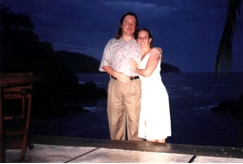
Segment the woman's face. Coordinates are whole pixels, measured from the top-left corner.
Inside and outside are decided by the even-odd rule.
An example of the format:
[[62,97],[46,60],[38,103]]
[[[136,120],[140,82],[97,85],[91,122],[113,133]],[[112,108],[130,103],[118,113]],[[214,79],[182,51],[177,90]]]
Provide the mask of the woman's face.
[[149,38],[149,35],[147,31],[143,30],[139,32],[138,35],[137,41],[141,48],[148,47],[150,47],[150,43],[152,40],[153,39]]

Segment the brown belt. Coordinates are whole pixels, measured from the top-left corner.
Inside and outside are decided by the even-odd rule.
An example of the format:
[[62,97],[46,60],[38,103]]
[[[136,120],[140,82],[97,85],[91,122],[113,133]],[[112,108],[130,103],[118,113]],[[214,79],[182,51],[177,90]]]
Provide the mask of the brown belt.
[[[131,80],[139,79],[139,76],[132,76],[134,77],[130,77],[130,81]],[[117,80],[117,78],[113,76],[109,76],[112,78],[116,80]]]

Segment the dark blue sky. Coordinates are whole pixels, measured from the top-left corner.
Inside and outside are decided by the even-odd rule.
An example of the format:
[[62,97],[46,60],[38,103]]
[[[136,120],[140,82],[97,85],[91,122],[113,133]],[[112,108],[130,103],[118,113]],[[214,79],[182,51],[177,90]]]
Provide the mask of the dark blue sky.
[[[35,25],[35,31],[42,41],[47,41],[52,43],[54,50],[65,50],[73,52],[77,52],[92,56],[100,60],[102,56],[104,47],[109,39],[113,37],[119,25],[119,21],[122,15],[129,11],[135,12],[139,19],[140,27],[144,27],[148,28],[152,31],[154,39],[154,45],[163,48],[163,62],[178,66],[182,72],[214,72],[216,55],[222,34],[226,18],[227,6],[228,0],[141,0],[71,0],[0,0],[0,1],[11,7],[11,11],[30,16]],[[243,71],[243,45],[243,30],[238,27],[233,40],[233,71]]]

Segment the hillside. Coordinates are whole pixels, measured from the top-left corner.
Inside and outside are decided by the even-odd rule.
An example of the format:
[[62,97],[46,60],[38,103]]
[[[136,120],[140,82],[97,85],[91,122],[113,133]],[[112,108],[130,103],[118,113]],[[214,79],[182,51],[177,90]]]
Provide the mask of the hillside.
[[161,63],[161,73],[181,73],[181,70],[179,68],[168,63]]
[[[54,56],[58,59],[65,64],[65,65],[69,70],[70,71],[74,73],[100,73],[98,70],[100,63],[100,61],[94,58],[80,53],[64,51],[55,51]],[[180,69],[177,67],[167,63],[162,63],[161,66],[161,72],[164,73],[181,73]]]
[[100,64],[100,61],[92,57],[82,54],[74,52],[62,51],[55,51],[54,54],[55,57],[65,64],[69,71],[76,73],[99,73],[98,69]]

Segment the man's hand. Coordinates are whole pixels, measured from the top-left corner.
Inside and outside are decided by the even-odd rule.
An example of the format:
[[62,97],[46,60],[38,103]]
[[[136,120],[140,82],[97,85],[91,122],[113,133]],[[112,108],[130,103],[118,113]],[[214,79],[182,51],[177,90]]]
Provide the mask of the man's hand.
[[123,83],[129,83],[130,81],[130,77],[122,73],[118,72],[117,71],[115,78],[116,76],[117,80]]
[[152,48],[151,53],[150,51],[150,55],[155,57],[162,58],[162,52],[163,52],[161,48],[159,48],[155,47],[157,48]]

